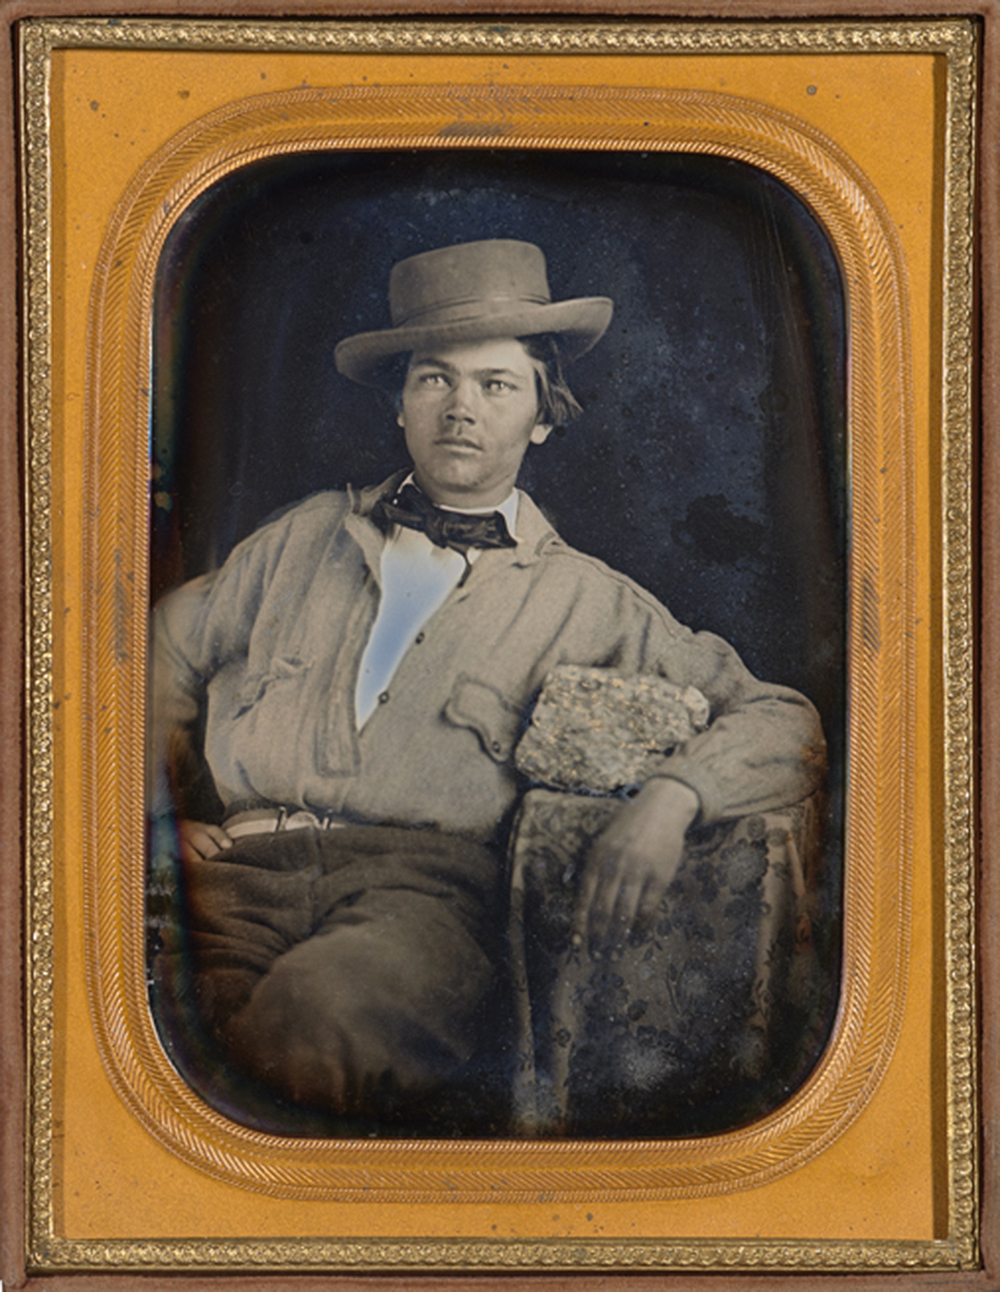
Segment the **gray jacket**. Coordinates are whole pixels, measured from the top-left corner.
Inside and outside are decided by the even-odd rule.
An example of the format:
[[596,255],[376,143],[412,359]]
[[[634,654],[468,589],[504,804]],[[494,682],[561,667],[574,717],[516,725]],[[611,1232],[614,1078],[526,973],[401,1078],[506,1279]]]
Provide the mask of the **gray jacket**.
[[825,773],[825,746],[815,710],[794,690],[757,681],[726,641],[682,627],[657,600],[633,581],[564,543],[525,493],[520,495],[516,548],[485,550],[400,663],[386,696],[359,734],[352,709],[357,668],[377,610],[383,535],[369,518],[371,506],[393,481],[372,490],[315,494],[240,543],[220,570],[182,586],[163,601],[155,613],[153,657],[153,808],[158,814],[172,810],[167,764],[171,742],[191,731],[207,699],[205,755],[225,806],[259,798],[382,824],[427,825],[489,839],[518,794],[512,755],[529,709],[549,669],[559,664],[608,667],[627,675],[658,674],[680,686],[695,685],[712,704],[709,728],[663,759],[659,771],[688,785],[698,793],[704,823],[787,805],[813,792]]

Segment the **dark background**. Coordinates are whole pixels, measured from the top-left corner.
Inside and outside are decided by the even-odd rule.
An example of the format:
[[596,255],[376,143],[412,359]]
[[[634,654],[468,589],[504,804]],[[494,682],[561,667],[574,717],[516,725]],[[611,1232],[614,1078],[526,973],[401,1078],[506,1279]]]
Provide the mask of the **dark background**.
[[388,326],[387,284],[391,264],[405,256],[454,242],[502,236],[536,241],[546,254],[553,298],[608,294],[616,311],[605,338],[567,374],[586,412],[568,431],[529,451],[521,480],[569,542],[606,560],[654,592],[681,621],[731,640],[757,675],[802,689],[820,708],[834,757],[834,808],[837,818],[844,715],[845,565],[845,327],[841,281],[832,249],[818,223],[788,189],[759,170],[727,159],[684,154],[460,151],[314,154],[263,161],[244,168],[211,189],[180,218],[161,257],[154,329],[153,595],[215,565],[270,512],[319,489],[377,482],[407,461],[394,411],[377,394],[338,375],[332,358],[336,341],[355,332]]

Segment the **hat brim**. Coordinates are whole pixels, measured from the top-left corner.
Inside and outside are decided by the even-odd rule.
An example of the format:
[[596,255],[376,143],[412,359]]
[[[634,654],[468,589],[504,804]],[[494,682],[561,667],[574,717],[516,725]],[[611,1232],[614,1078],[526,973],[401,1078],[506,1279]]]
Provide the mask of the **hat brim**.
[[542,305],[528,305],[512,311],[426,324],[417,324],[355,335],[342,340],[335,348],[335,360],[338,371],[356,382],[377,386],[384,385],[387,361],[396,356],[429,346],[452,345],[484,340],[513,338],[551,333],[559,338],[564,357],[568,360],[576,359],[591,349],[606,331],[613,313],[613,301],[604,297],[579,298]]

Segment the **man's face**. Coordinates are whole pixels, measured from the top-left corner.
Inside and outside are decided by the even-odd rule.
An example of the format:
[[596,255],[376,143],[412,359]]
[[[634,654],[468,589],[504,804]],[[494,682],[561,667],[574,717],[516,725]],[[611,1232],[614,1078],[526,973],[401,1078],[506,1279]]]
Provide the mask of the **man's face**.
[[411,357],[402,394],[402,407],[399,418],[413,463],[416,482],[434,503],[465,508],[488,507],[502,502],[512,490],[528,443],[542,443],[552,428],[539,423],[534,362],[517,339],[503,339],[415,351]]

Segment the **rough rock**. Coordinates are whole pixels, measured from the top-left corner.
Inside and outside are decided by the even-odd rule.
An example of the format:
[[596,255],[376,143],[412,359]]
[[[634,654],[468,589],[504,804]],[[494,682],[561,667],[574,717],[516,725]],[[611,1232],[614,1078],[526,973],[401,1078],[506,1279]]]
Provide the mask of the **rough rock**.
[[613,671],[568,665],[558,667],[548,675],[536,703],[529,726],[518,746],[516,758],[518,769],[534,782],[559,788],[594,793],[610,793],[644,783],[660,756],[690,739],[708,724],[709,703],[695,687],[680,688],[656,676],[622,677]]

